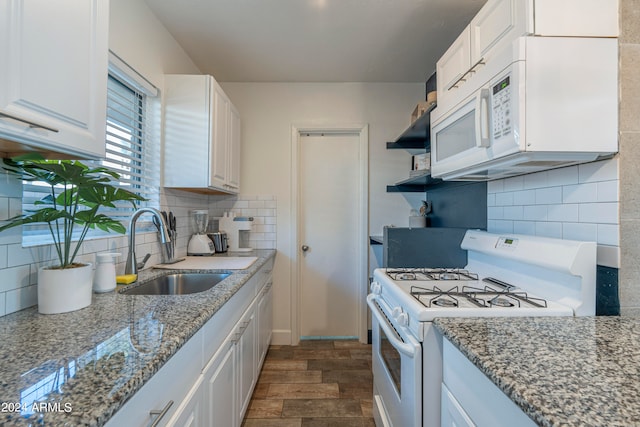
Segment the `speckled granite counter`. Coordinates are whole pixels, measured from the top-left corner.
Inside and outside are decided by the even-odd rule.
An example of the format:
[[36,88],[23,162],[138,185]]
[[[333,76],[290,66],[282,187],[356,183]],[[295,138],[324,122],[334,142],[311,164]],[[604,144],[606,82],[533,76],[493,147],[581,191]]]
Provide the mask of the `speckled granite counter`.
[[437,319],[434,324],[441,333],[467,356],[475,365],[531,418],[540,426],[640,426],[640,318],[609,317],[561,318],[460,319],[456,318]]
[[[195,294],[175,296],[147,296],[112,293],[95,295],[91,306],[75,312],[56,315],[40,315],[35,307],[0,318],[0,426],[102,426],[155,372],[229,300],[256,271],[275,255],[275,250],[256,250],[235,256],[255,256],[259,259],[246,270],[236,270],[225,280],[207,291]],[[171,270],[145,270],[140,273],[139,282],[154,276],[175,272]],[[34,402],[45,402],[50,405],[46,408],[34,407]]]

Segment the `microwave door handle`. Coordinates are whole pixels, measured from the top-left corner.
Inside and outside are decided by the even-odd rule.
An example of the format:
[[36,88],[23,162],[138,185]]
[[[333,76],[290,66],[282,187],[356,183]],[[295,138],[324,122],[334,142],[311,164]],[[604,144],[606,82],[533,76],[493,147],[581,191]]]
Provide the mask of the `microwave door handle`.
[[490,120],[490,110],[489,106],[490,98],[490,91],[488,88],[481,89],[477,102],[475,119],[476,117],[476,146],[488,148],[491,144],[489,128]]

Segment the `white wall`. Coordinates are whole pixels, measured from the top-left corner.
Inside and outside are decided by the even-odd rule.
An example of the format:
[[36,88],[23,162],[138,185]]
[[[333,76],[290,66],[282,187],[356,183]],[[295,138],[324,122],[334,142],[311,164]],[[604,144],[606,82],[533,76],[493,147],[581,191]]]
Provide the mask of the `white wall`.
[[288,344],[291,338],[291,258],[294,250],[291,246],[291,180],[292,168],[291,145],[291,125],[311,125],[369,124],[369,166],[370,234],[382,234],[382,226],[386,224],[407,225],[411,205],[404,195],[397,193],[386,193],[386,185],[408,177],[410,166],[410,154],[401,150],[386,150],[386,141],[392,141],[409,125],[410,115],[417,102],[424,99],[424,84],[410,84],[340,83],[222,83],[223,88],[239,111],[242,119],[242,192],[255,195],[273,195],[277,200],[277,244],[278,254],[274,271],[274,344]]

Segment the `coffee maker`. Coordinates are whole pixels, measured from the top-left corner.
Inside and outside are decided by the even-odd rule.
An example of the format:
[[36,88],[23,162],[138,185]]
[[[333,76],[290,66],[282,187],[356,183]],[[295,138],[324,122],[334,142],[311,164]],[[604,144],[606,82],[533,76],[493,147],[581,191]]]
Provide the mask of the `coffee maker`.
[[227,247],[229,252],[245,252],[253,250],[253,248],[249,246],[249,237],[252,229],[253,217],[237,216],[232,212],[225,212],[223,217],[219,218],[219,228],[227,233],[227,238],[228,242]]

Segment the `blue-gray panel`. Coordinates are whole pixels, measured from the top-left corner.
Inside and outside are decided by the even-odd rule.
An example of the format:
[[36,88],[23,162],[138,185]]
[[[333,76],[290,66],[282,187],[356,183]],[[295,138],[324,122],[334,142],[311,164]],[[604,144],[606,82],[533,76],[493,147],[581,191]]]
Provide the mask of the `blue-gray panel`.
[[467,229],[459,228],[410,228],[384,227],[383,257],[383,267],[444,267],[448,268],[463,267],[467,264],[467,251],[459,247]]

